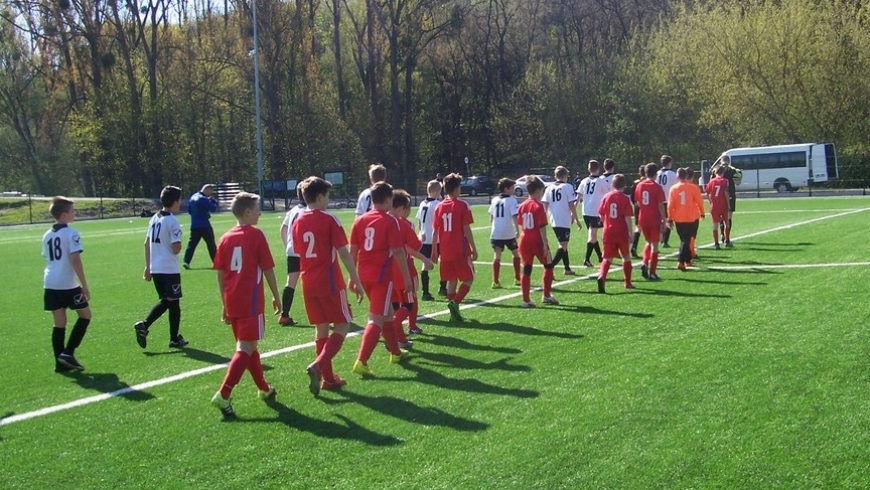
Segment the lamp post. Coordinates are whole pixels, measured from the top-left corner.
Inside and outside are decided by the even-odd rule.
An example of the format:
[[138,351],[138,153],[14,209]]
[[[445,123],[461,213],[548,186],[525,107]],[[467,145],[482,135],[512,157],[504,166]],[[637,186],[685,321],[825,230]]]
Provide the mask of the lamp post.
[[470,170],[469,161],[469,157],[467,156],[464,157],[464,161],[466,168],[466,176],[464,177],[468,178],[471,177]]
[[[263,192],[263,155],[261,125],[260,94],[259,69],[258,44],[257,0],[252,0],[253,34],[254,41],[253,50],[254,73],[255,115],[256,149],[257,159],[258,194],[262,196]],[[264,201],[260,198],[260,208],[263,209]]]

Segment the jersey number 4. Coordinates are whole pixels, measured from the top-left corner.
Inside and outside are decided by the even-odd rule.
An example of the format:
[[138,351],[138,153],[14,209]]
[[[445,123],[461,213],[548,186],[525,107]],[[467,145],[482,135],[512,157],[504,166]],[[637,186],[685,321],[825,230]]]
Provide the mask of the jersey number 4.
[[46,243],[48,249],[49,257],[50,261],[56,261],[61,260],[62,256],[61,239],[60,237],[49,238],[49,239]]
[[242,246],[235,246],[233,250],[231,257],[230,266],[230,270],[234,272],[241,273],[243,264],[242,255]]

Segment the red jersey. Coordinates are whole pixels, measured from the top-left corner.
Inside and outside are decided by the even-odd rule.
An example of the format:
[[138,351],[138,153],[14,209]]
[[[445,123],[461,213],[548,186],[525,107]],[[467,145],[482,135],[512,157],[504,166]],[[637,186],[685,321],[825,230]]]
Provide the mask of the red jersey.
[[473,218],[468,204],[463,200],[448,197],[437,206],[434,215],[434,231],[438,236],[438,250],[442,259],[447,261],[462,260],[470,255],[471,250],[464,233],[464,227],[473,223]]
[[660,205],[667,201],[663,188],[655,180],[645,179],[636,185],[634,193],[634,199],[638,208],[638,225],[641,227],[651,227],[660,226],[665,217],[660,214]]
[[548,224],[546,212],[542,203],[530,198],[524,201],[518,208],[517,221],[522,230],[519,243],[520,249],[532,253],[537,253],[543,250],[543,241],[540,230]]
[[705,187],[705,191],[710,199],[711,209],[728,209],[729,205],[729,196],[728,189],[729,183],[727,179],[723,177],[717,176],[709,181]]
[[[406,248],[408,248],[419,251],[422,244],[414,229],[414,225],[407,219],[403,217],[398,217],[401,232],[402,240]],[[417,276],[417,272],[413,262],[413,259],[409,253],[407,260],[409,276],[412,280]],[[403,280],[398,267],[394,267],[393,278],[394,285],[403,285]]]
[[358,248],[357,265],[360,280],[363,284],[382,283],[392,281],[394,260],[391,250],[403,248],[402,236],[397,219],[389,213],[374,209],[360,216],[353,224],[350,239],[351,244]]
[[348,243],[346,235],[338,219],[333,215],[318,209],[312,209],[303,212],[298,216],[291,227],[292,239],[295,245],[294,249],[299,255],[302,282],[304,294],[311,296],[326,296],[334,294],[345,288],[345,284],[339,264],[337,249],[345,247]]
[[213,267],[221,273],[224,286],[223,298],[227,316],[232,318],[253,317],[263,314],[264,304],[263,271],[273,269],[275,266],[267,240],[262,230],[249,225],[233,227],[222,236],[218,245]]
[[630,218],[634,215],[630,200],[627,195],[620,191],[613,190],[607,193],[604,197],[598,211],[603,223],[603,227],[602,240],[606,242],[618,242],[629,238],[629,229],[625,218]]

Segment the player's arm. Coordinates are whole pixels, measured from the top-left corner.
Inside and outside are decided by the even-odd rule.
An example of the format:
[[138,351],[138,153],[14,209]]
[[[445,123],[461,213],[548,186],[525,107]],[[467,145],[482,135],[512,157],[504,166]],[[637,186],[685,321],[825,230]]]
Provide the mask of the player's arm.
[[282,242],[285,248],[286,248],[290,234],[290,230],[286,220],[282,223],[282,225],[280,231]]
[[575,199],[569,202],[569,208],[572,220],[572,223],[577,223],[578,229],[582,229],[582,225],[581,221],[578,216],[577,212],[577,208],[579,201],[579,196],[575,195]]
[[405,250],[407,255],[411,257],[415,258],[425,265],[423,266],[428,270],[432,269],[432,261],[418,250],[414,249],[415,248],[409,246],[405,246]]
[[548,263],[552,263],[552,258],[549,245],[546,229],[547,227],[545,223],[539,227],[539,232],[541,236],[542,244],[545,255]]
[[150,263],[151,263],[150,242],[149,244],[150,238],[146,237],[144,244],[145,268],[144,267],[143,278],[146,282],[151,280]]
[[282,297],[279,293],[276,278],[274,272],[274,267],[263,271],[263,274],[268,284],[273,296],[272,300],[272,304],[274,309],[274,313],[277,314],[281,312],[282,307],[280,299]]
[[512,219],[515,229],[515,234],[516,238],[520,238],[522,230],[518,220],[518,213],[512,215]]
[[705,219],[705,207],[703,198],[701,196],[700,189],[696,187],[697,190],[693,193],[695,196],[695,201],[697,205],[700,215],[700,219]]
[[438,227],[433,228],[432,249],[431,260],[434,265],[438,263],[440,247],[440,235]]
[[81,252],[77,252],[75,253],[71,253],[69,257],[72,266],[77,276],[82,288],[82,292],[86,300],[90,300],[90,295],[88,286],[84,271],[83,264],[81,258]]
[[363,298],[363,290],[354,259],[346,246],[336,248],[338,255],[348,274],[349,278],[349,287],[352,293],[356,295],[357,299],[357,303],[361,303]]
[[463,229],[464,235],[470,247],[472,254],[472,261],[477,260],[478,254],[474,240],[473,232],[472,232],[470,224],[464,224]]
[[216,269],[219,294],[221,299],[222,306],[221,321],[226,324],[231,324],[226,312],[226,305],[224,297],[225,286],[224,284],[223,271],[220,269]]
[[402,247],[391,249],[392,254],[403,280],[404,284],[403,291],[409,291],[413,288],[413,284],[410,278],[407,261],[407,255],[405,251],[405,246]]

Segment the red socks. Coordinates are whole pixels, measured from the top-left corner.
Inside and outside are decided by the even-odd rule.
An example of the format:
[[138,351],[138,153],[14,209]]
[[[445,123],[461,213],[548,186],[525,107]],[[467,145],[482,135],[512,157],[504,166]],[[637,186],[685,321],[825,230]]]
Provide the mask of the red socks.
[[459,287],[457,292],[453,301],[458,304],[462,302],[470,290],[471,285],[463,282]]
[[408,325],[409,329],[415,327],[416,328],[419,305],[415,298],[411,312],[408,318]]
[[343,336],[337,333],[333,333],[327,338],[319,338],[315,340],[318,355],[314,362],[321,368],[321,375],[322,379],[330,382],[334,381],[334,375],[332,365],[332,360],[340,350],[344,340]]
[[520,258],[518,257],[514,257],[513,260],[513,264],[515,281],[520,281],[521,271],[520,262]]
[[649,264],[651,259],[651,247],[649,243],[647,243],[644,247],[642,256],[643,264]]
[[660,253],[656,252],[650,254],[651,256],[650,260],[649,273],[652,274],[656,273],[659,255],[659,254]]
[[398,345],[398,341],[397,336],[394,325],[392,321],[386,321],[381,330],[381,334],[390,353],[394,355],[400,355],[400,351]]
[[367,363],[378,343],[380,337],[382,328],[371,322],[369,322],[366,326],[362,339],[358,356],[358,360],[363,363]]
[[246,353],[242,351],[236,351],[230,362],[224,379],[220,389],[221,396],[225,399],[229,399],[233,389],[239,382],[244,373],[248,368],[250,360],[250,356]]
[[543,296],[547,297],[551,296],[551,292],[554,275],[553,268],[545,268],[543,274]]
[[531,302],[530,295],[530,275],[522,274],[521,277],[521,289],[522,293],[523,301],[527,303]]
[[599,278],[607,280],[606,279],[612,261],[611,259],[604,259],[602,262],[600,267]]
[[501,264],[499,260],[494,260],[492,264],[492,276],[494,284],[499,282],[500,268]]
[[632,268],[632,264],[630,260],[623,260],[622,267],[624,276],[624,280],[627,285],[631,282]]

